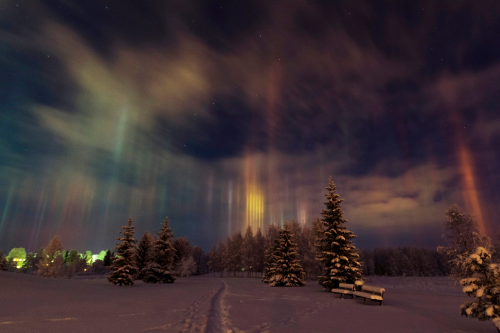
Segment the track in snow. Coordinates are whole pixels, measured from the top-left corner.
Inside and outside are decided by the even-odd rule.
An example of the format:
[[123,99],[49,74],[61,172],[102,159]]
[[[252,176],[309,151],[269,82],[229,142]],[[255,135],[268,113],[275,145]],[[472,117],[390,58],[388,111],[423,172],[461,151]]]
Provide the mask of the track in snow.
[[211,303],[208,315],[208,319],[205,333],[226,333],[227,331],[225,323],[226,312],[222,305],[223,299],[224,294],[226,289],[226,283],[222,280],[222,285],[218,292],[214,296],[211,301]]

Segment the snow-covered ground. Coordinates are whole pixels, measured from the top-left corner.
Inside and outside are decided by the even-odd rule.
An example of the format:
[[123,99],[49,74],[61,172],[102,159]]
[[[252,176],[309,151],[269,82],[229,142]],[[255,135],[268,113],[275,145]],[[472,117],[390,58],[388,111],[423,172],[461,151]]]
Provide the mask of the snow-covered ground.
[[254,278],[221,278],[202,277],[178,278],[174,284],[162,285],[149,285],[138,281],[133,287],[120,287],[112,285],[104,279],[56,279],[4,272],[0,272],[0,332],[190,332],[367,332],[399,333],[404,332],[438,332],[442,333],[495,332],[492,323],[460,317],[459,306],[467,297],[450,281],[445,278],[394,278],[378,277],[368,278],[368,283],[387,288],[383,306],[360,299],[342,299],[337,295],[325,292],[315,282],[308,282],[305,287],[289,288],[271,287]]

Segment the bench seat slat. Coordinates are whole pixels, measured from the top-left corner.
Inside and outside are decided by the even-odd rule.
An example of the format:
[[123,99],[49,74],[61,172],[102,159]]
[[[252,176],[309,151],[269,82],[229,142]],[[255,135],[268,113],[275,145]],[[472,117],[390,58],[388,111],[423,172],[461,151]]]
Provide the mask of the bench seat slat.
[[363,287],[362,285],[362,290],[365,291],[379,294],[383,294],[385,291],[385,289],[383,288],[372,286],[368,286],[364,285]]
[[346,294],[352,294],[353,292],[352,290],[342,289],[333,289],[331,290],[333,293]]
[[340,283],[339,286],[340,289],[345,289],[354,290],[355,286],[356,285],[352,284]]
[[379,295],[371,294],[369,293],[356,291],[355,293],[354,291],[354,295],[360,297],[372,300],[382,301],[383,299],[383,297]]

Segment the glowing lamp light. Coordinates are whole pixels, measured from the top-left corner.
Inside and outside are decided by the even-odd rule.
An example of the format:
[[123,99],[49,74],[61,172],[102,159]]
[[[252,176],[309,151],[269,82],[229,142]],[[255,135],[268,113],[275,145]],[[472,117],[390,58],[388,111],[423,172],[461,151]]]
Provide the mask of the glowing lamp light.
[[22,263],[23,261],[24,263],[25,259],[19,258],[15,258],[14,257],[13,262],[17,262],[18,264],[17,263],[16,268],[22,268]]

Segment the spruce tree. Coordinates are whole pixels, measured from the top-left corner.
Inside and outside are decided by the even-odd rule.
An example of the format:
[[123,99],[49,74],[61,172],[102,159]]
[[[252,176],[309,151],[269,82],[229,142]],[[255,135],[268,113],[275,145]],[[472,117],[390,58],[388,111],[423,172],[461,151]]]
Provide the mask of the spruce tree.
[[304,279],[304,271],[297,257],[297,245],[292,237],[294,237],[290,229],[290,224],[286,221],[280,233],[278,240],[277,239],[278,246],[275,252],[273,266],[270,271],[271,276],[269,279],[269,285],[272,286],[288,286],[286,287],[304,286],[303,277]]
[[149,283],[172,283],[176,280],[170,271],[175,255],[175,250],[171,244],[171,240],[173,237],[173,232],[169,225],[168,217],[166,217],[159,232],[156,232],[158,238],[154,243],[154,247],[152,250],[152,259],[143,270],[143,281]]
[[274,225],[270,225],[268,229],[266,240],[267,244],[267,248],[265,252],[265,264],[262,282],[268,283],[273,274],[275,267],[274,265],[275,261],[275,254],[279,246],[279,237],[280,231],[278,227]]
[[323,218],[321,220],[323,227],[322,232],[316,240],[316,245],[319,251],[317,258],[324,266],[324,274],[318,277],[318,283],[322,285],[325,290],[330,290],[337,287],[341,282],[353,283],[357,280],[362,278],[361,266],[358,260],[359,256],[357,250],[352,242],[356,236],[343,225],[348,221],[343,218],[343,212],[340,205],[342,200],[336,192],[336,186],[330,177],[326,195],[327,200],[325,203],[327,210],[323,209],[321,214]]
[[127,226],[123,226],[124,231],[119,232],[124,235],[115,239],[122,241],[115,247],[117,255],[113,260],[111,265],[112,273],[107,280],[114,284],[125,285],[133,285],[133,277],[137,272],[137,267],[135,266],[134,253],[136,240],[133,238],[134,230],[133,222],[132,218],[129,218]]
[[151,255],[153,244],[155,240],[153,236],[149,232],[145,232],[141,240],[137,245],[137,248],[135,253],[135,257],[136,265],[138,270],[137,279],[142,279],[142,271],[147,265],[150,260],[151,262]]
[[491,255],[488,250],[483,247],[478,247],[475,252],[466,259],[464,264],[472,274],[470,277],[462,279],[459,283],[463,285],[463,291],[477,300],[470,302],[465,302],[461,307],[462,316],[479,319],[481,321],[491,320],[499,333],[500,331],[500,265],[491,263]]

